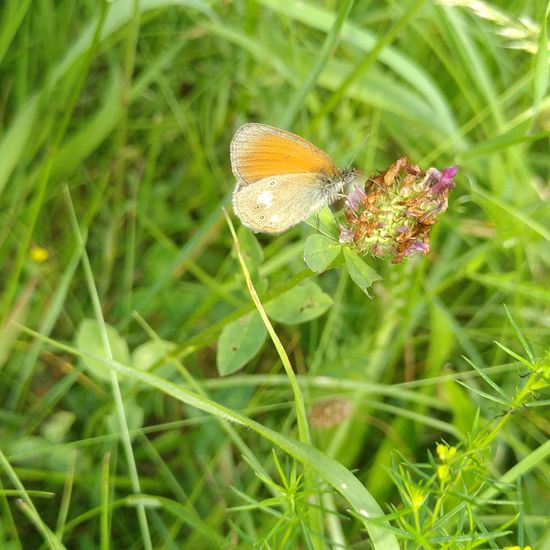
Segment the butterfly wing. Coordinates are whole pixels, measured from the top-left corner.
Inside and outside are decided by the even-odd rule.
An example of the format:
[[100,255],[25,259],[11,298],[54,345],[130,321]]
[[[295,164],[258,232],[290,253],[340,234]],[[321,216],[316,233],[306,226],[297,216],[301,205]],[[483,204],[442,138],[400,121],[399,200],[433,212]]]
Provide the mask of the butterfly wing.
[[287,174],[268,177],[237,188],[233,195],[233,207],[234,211],[244,225],[256,232],[279,234],[302,221],[333,200],[323,189],[319,174],[309,173]]
[[297,135],[268,125],[256,123],[249,123],[240,127],[236,132],[231,142],[230,153],[233,172],[238,181],[237,188],[252,184],[267,177],[288,174],[320,173],[336,177],[337,170],[330,157],[319,148]]

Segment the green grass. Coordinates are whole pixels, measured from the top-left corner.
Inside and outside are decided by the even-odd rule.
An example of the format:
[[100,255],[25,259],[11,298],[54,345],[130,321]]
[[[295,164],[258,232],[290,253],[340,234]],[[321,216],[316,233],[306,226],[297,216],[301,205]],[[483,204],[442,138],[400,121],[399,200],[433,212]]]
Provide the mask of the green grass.
[[[189,0],[36,1],[6,0],[0,5],[0,528],[1,548],[260,548],[489,549],[550,547],[550,424],[548,420],[550,368],[550,113],[547,2],[402,2],[263,0],[225,2]],[[320,145],[344,168],[369,134],[354,164],[365,173],[382,170],[406,153],[423,168],[461,165],[448,208],[432,231],[430,254],[396,264],[369,256],[362,260],[331,242],[332,216],[322,211],[317,228],[303,224],[275,238],[251,234],[234,219],[237,242],[224,215],[234,185],[228,147],[235,128],[248,120],[283,126]]]

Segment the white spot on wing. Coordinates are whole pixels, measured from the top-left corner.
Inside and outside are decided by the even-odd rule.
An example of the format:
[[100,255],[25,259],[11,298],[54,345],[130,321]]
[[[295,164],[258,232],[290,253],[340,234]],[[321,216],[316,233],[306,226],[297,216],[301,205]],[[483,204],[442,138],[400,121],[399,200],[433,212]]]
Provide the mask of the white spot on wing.
[[271,216],[271,222],[275,223],[279,221],[280,217],[280,216],[275,214]]
[[263,204],[268,208],[271,206],[272,202],[272,196],[270,192],[268,191],[263,191],[257,196],[256,201],[259,204]]

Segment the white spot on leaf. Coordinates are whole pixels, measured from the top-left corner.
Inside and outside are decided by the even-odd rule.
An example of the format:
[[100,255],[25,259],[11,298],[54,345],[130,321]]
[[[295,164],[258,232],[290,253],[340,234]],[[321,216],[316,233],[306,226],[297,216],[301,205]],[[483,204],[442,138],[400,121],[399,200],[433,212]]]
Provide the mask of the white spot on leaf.
[[362,509],[359,511],[361,515],[368,518],[369,516],[368,512],[366,510]]
[[341,486],[342,489],[347,489],[347,487],[348,487],[346,483],[342,483]]

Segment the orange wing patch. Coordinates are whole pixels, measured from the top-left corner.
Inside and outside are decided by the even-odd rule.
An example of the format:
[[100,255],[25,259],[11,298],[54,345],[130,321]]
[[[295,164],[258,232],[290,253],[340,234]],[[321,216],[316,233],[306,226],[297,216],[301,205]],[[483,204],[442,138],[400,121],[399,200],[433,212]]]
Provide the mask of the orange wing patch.
[[337,170],[329,156],[320,149],[297,135],[264,124],[246,124],[236,132],[231,145],[231,158],[233,171],[241,184],[249,184],[269,176],[298,173],[326,173],[330,175],[337,175]]

